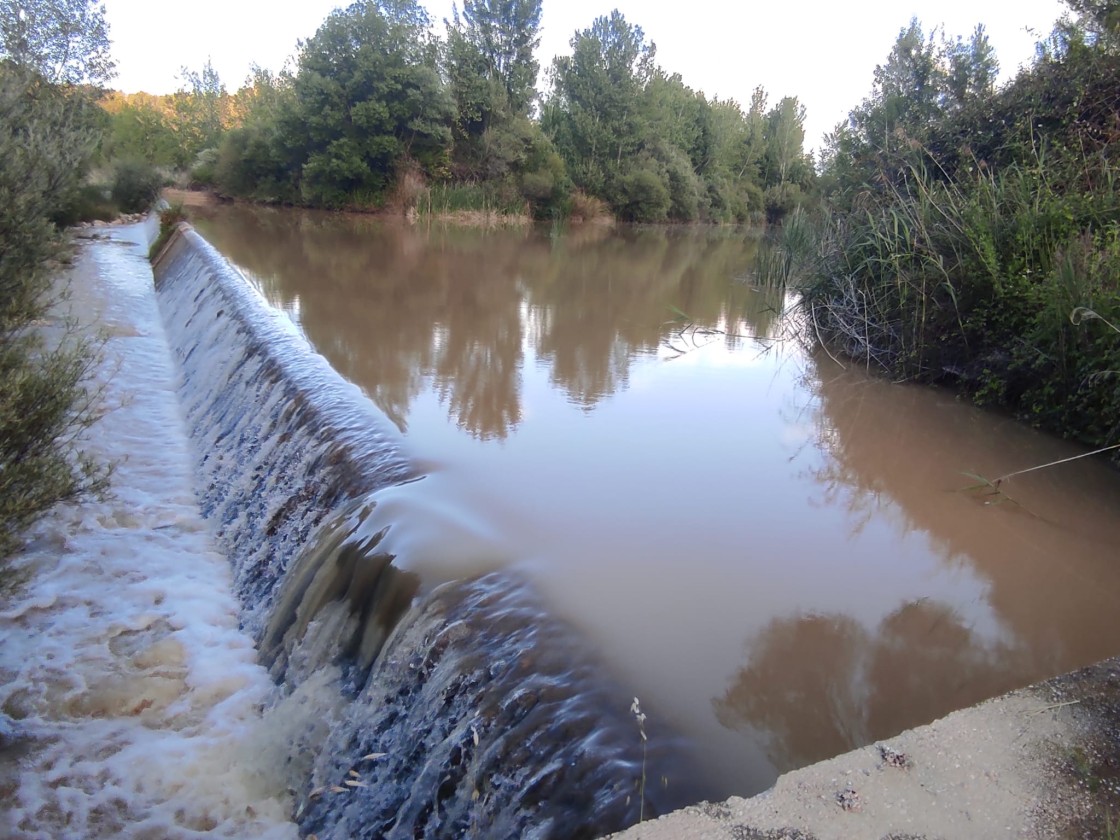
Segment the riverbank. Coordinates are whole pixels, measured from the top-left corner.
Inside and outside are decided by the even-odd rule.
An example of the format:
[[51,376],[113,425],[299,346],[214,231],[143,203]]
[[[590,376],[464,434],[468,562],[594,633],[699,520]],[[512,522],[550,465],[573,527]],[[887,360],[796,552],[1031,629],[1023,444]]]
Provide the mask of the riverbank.
[[[510,214],[491,210],[460,210],[440,211],[429,208],[421,212],[415,207],[402,211],[385,207],[370,209],[350,207],[330,212],[360,216],[365,216],[413,225],[434,223],[461,227],[488,229],[510,227],[524,227],[533,224],[533,218],[527,213]],[[247,204],[261,206],[255,202],[224,198],[211,190],[187,190],[167,187],[162,193],[162,197],[169,205],[180,205],[185,208],[207,208],[226,202]],[[614,225],[614,218],[609,216],[604,218],[592,218],[585,223],[609,228]]]
[[196,503],[187,441],[176,393],[176,375],[155,301],[146,247],[154,231],[151,222],[125,226],[94,226],[80,231],[68,302],[45,327],[49,338],[67,316],[78,319],[82,329],[105,336],[105,353],[93,386],[103,388],[98,420],[82,446],[93,457],[116,465],[109,499],[58,508],[30,532],[26,548],[8,564],[0,602],[0,835],[8,838],[195,837],[294,839],[289,797],[275,779],[259,713],[274,689],[249,640],[238,628],[238,606],[230,591],[229,565],[216,548]]

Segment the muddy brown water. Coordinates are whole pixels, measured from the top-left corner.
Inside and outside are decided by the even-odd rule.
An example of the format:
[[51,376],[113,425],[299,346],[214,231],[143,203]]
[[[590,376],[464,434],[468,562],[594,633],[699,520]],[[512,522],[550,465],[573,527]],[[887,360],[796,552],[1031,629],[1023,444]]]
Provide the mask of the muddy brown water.
[[362,388],[399,429],[426,478],[390,492],[381,507],[406,533],[397,561],[429,586],[506,567],[528,578],[553,614],[570,624],[626,691],[621,708],[640,698],[648,729],[674,733],[684,765],[707,768],[699,787],[707,798],[752,794],[768,787],[779,773],[891,735],[985,698],[1120,652],[1120,473],[1090,459],[1014,477],[997,497],[964,492],[972,473],[990,478],[1085,451],[934,390],[887,383],[804,351],[782,296],[750,288],[757,238],[742,231],[555,229],[488,231],[404,226],[358,217],[228,206],[195,210],[197,227],[277,309],[286,313],[339,372]]

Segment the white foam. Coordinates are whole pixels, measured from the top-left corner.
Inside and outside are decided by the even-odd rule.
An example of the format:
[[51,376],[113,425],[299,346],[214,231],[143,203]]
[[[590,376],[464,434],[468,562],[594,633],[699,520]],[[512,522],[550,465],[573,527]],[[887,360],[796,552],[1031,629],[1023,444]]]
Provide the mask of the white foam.
[[[176,395],[176,376],[155,302],[144,246],[97,242],[82,248],[70,305],[83,320],[108,327],[107,355],[98,375],[106,383],[105,414],[88,436],[86,452],[117,463],[113,499],[59,509],[31,532],[27,550],[14,559],[7,576],[25,576],[27,582],[0,600],[0,836],[15,838],[178,837],[295,838],[290,798],[273,766],[277,755],[262,747],[271,736],[260,712],[274,690],[247,637],[238,628],[238,607],[231,593],[228,563],[217,553],[193,497],[190,459]],[[123,233],[143,240],[141,227]]]

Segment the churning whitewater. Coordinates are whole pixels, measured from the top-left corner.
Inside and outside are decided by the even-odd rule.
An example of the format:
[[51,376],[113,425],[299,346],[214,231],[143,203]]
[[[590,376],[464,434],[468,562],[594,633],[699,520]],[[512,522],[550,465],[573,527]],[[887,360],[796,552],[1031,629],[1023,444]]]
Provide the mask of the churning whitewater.
[[143,251],[153,232],[150,222],[83,245],[75,276],[74,313],[108,330],[102,417],[89,434],[88,451],[117,464],[111,500],[65,508],[35,530],[14,568],[20,582],[1,604],[0,777],[6,836],[171,838],[201,836],[282,838],[313,834],[320,838],[595,837],[681,805],[693,794],[686,784],[668,785],[674,738],[665,732],[642,745],[623,690],[589,656],[567,626],[549,617],[530,587],[509,573],[495,572],[439,583],[416,573],[417,555],[492,550],[486,530],[424,498],[430,477],[414,466],[388,419],[312,350],[301,333],[188,226],[177,231],[150,270]]
[[182,377],[180,396],[195,452],[200,501],[230,562],[245,625],[284,696],[265,716],[284,736],[286,785],[296,793],[294,815],[303,831],[322,838],[598,836],[684,803],[692,793],[686,784],[641,786],[641,778],[668,779],[672,737],[660,735],[644,755],[624,691],[585,655],[567,627],[548,616],[529,586],[507,573],[489,573],[437,585],[415,573],[419,554],[498,551],[481,528],[424,499],[430,477],[414,466],[393,426],[356,386],[343,380],[311,347],[300,331],[190,227],[183,225],[154,263],[157,297]]
[[223,837],[295,838],[290,797],[270,761],[260,711],[275,691],[247,636],[238,629],[238,605],[231,593],[229,566],[217,549],[194,499],[191,461],[176,394],[177,378],[155,301],[146,253],[150,227],[138,225],[81,245],[72,279],[71,314],[86,324],[106,330],[105,358],[98,371],[102,415],[83,445],[88,453],[116,465],[111,499],[61,508],[33,530],[26,550],[14,559],[0,607],[0,834],[9,838],[154,838]]

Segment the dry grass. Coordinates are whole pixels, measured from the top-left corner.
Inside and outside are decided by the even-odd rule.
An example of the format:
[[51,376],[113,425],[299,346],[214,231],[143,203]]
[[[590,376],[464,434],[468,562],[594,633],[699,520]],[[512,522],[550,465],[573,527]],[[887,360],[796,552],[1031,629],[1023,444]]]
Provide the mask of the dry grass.
[[589,195],[580,190],[575,190],[571,197],[571,207],[569,219],[572,223],[577,223],[610,226],[615,225],[615,220],[606,203],[599,199]]
[[200,190],[188,190],[173,188],[165,188],[162,192],[162,197],[170,206],[193,207],[207,207],[216,205],[219,201],[214,194],[208,191]]

